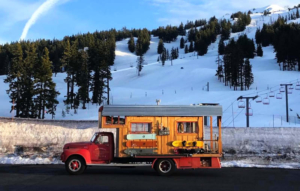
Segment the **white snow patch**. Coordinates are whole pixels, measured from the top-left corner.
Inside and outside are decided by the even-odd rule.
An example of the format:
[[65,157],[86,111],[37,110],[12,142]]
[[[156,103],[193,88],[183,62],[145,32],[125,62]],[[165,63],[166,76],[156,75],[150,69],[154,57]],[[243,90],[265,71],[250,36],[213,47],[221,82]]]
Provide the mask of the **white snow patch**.
[[51,159],[52,158],[45,158],[37,157],[33,159],[29,158],[24,158],[20,156],[14,156],[10,157],[4,156],[1,157],[0,155],[0,164],[11,164],[15,165],[16,164],[63,164],[59,159],[55,158]]
[[291,169],[300,169],[300,164],[298,163],[285,163],[263,164],[259,164],[249,163],[246,161],[227,161],[225,162],[221,162],[221,166],[222,168],[231,167],[249,168],[274,168]]

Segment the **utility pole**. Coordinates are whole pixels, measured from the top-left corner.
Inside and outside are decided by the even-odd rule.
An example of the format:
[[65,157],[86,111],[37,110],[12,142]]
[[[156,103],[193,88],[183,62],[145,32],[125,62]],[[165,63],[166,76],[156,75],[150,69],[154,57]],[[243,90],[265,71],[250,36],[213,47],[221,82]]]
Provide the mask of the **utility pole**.
[[249,99],[256,100],[254,99],[258,98],[258,96],[250,97],[245,97],[241,96],[237,98],[237,100],[244,99],[246,99],[246,124],[248,128],[249,126]]
[[289,118],[288,107],[288,86],[292,86],[294,84],[280,84],[280,86],[285,86],[286,101],[286,118],[287,122],[289,122]]
[[207,91],[209,91],[209,82],[207,82]]

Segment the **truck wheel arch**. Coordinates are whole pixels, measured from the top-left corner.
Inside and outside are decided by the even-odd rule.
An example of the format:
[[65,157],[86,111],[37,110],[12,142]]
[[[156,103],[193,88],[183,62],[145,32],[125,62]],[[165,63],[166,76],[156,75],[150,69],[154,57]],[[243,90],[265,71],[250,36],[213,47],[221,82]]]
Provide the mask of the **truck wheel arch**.
[[79,157],[85,162],[85,166],[87,164],[86,159],[81,155],[77,154],[73,154],[69,156],[66,158],[66,162],[70,157]]
[[[178,164],[178,161],[176,159],[168,158],[166,159],[168,159],[172,161],[173,161],[173,162],[176,166],[177,168]],[[152,167],[154,170],[157,160],[159,159],[157,158],[153,160],[155,161],[152,162]]]

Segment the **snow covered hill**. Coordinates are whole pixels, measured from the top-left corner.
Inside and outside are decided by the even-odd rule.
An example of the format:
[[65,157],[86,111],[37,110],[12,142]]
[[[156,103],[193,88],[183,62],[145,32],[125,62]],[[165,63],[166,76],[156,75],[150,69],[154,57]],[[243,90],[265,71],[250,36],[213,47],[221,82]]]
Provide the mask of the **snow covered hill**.
[[[280,83],[293,83],[295,86],[299,80],[300,83],[300,72],[294,71],[280,71],[275,59],[274,51],[272,46],[263,48],[264,53],[264,57],[256,57],[250,60],[253,67],[252,70],[254,74],[254,83],[248,91],[234,91],[219,81],[215,75],[217,67],[215,62],[218,50],[219,35],[216,42],[210,45],[208,52],[205,56],[197,57],[196,53],[184,54],[184,50],[180,49],[179,59],[173,61],[173,66],[170,61],[166,62],[164,67],[156,61],[158,57],[157,48],[159,39],[152,36],[150,48],[145,55],[146,64],[143,69],[140,76],[137,75],[136,67],[136,55],[129,52],[127,46],[128,39],[117,42],[115,65],[112,67],[113,79],[110,84],[111,90],[110,98],[112,104],[139,104],[154,105],[156,99],[161,99],[161,104],[166,105],[182,105],[204,103],[218,103],[222,105],[224,113],[223,118],[223,126],[245,127],[246,123],[245,109],[239,108],[237,98],[242,95],[253,96],[258,95],[262,98],[268,98],[270,102],[269,106],[252,101],[251,106],[254,114],[250,118],[250,126],[254,127],[285,126],[300,126],[300,121],[295,115],[300,112],[300,91],[293,90],[293,94],[289,94],[289,104],[291,120],[288,124],[285,119],[285,96],[281,99],[267,97],[273,93],[279,93]],[[258,27],[262,27],[263,23],[269,23],[275,21],[279,15],[285,16],[289,11],[276,5],[272,5],[259,9],[255,9],[251,15],[252,21],[245,31],[231,34],[231,38],[238,38],[239,35],[246,34],[250,38],[255,39],[255,32]],[[66,85],[63,80],[67,76],[64,74],[60,74],[52,78],[57,85],[57,89],[61,93],[58,98],[60,103],[57,108],[55,119],[69,119],[73,120],[84,119],[97,119],[97,111],[99,106],[89,104],[88,109],[86,110],[79,109],[76,114],[72,111],[64,117],[62,117],[62,112],[65,108],[63,101],[66,91]],[[0,116],[11,117],[11,104],[5,90],[8,90],[8,84],[3,83],[4,76],[0,76],[0,97],[1,101]],[[165,47],[168,49],[179,47],[180,35],[177,40],[171,43],[165,43]],[[261,13],[265,10],[269,10],[272,14],[265,16]],[[209,91],[206,91],[206,86],[209,81]],[[51,118],[50,114],[45,117]]]

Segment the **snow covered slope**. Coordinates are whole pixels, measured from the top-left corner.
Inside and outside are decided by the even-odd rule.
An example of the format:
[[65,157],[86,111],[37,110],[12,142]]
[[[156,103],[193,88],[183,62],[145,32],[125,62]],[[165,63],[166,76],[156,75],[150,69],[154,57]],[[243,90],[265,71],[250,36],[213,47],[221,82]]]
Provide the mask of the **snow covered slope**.
[[[180,49],[179,59],[173,61],[173,66],[170,61],[166,62],[164,68],[157,60],[157,48],[159,39],[153,36],[151,40],[150,48],[145,55],[146,64],[143,69],[140,76],[137,75],[136,67],[136,56],[128,51],[127,44],[128,39],[117,42],[115,65],[112,68],[111,92],[110,97],[112,104],[139,104],[154,105],[156,99],[161,99],[161,104],[166,105],[182,105],[204,103],[220,103],[223,107],[224,112],[223,119],[223,126],[229,126],[244,127],[246,124],[245,109],[238,108],[237,97],[243,95],[267,97],[270,101],[270,105],[263,105],[262,103],[250,102],[254,113],[250,118],[250,126],[257,127],[266,127],[273,126],[277,127],[286,126],[300,126],[300,121],[295,115],[300,112],[300,91],[293,90],[293,94],[289,94],[289,105],[291,118],[290,123],[285,123],[285,99],[268,98],[268,96],[272,91],[277,94],[281,83],[292,83],[296,84],[298,79],[300,82],[300,72],[294,71],[280,71],[275,59],[274,51],[272,46],[263,48],[264,53],[264,57],[256,57],[250,60],[253,67],[254,79],[254,83],[248,91],[234,91],[219,81],[215,75],[217,67],[215,63],[220,35],[216,42],[210,45],[208,52],[205,56],[197,57],[195,53],[184,54],[184,50]],[[238,38],[239,35],[246,34],[250,38],[255,39],[255,32],[258,27],[262,27],[263,23],[269,23],[276,20],[279,15],[285,15],[289,12],[278,6],[272,5],[253,11],[251,24],[243,32],[230,34],[232,38]],[[87,110],[79,109],[75,115],[73,110],[63,118],[62,111],[66,109],[62,102],[66,93],[66,85],[63,80],[67,76],[64,74],[59,74],[53,78],[61,94],[58,98],[60,103],[57,109],[56,119],[69,119],[73,120],[82,119],[97,119],[97,115],[98,106],[90,104]],[[0,76],[0,97],[1,101],[0,116],[9,117],[13,115],[10,112],[11,104],[5,90],[8,90],[8,85],[3,83],[4,76]],[[179,47],[180,35],[177,40],[171,43],[165,43],[165,47],[168,49]],[[272,14],[267,16],[263,16],[262,11],[268,9]],[[210,92],[206,91],[207,82],[209,82]],[[48,114],[47,118],[52,118]]]

